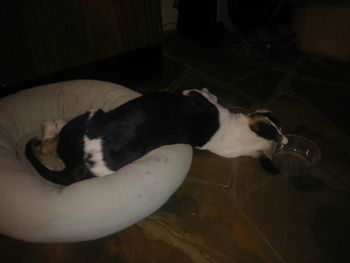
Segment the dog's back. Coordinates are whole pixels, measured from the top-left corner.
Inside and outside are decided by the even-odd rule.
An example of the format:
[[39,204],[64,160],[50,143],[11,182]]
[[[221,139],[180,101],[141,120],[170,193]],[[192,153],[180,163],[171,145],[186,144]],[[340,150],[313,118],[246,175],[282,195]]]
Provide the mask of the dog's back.
[[141,157],[148,152],[163,145],[182,143],[213,152],[224,157],[232,158],[244,155],[257,157],[261,153],[272,147],[272,143],[287,143],[286,139],[280,130],[279,126],[265,110],[246,115],[232,113],[217,103],[217,98],[205,88],[200,90],[187,90],[181,96],[162,92],[152,93],[132,100],[109,112],[104,112],[100,110],[89,112],[77,117],[66,124],[60,132],[57,153],[65,165],[65,169],[60,172],[51,171],[39,163],[30,151],[31,147],[27,147],[27,157],[45,178],[60,184],[69,184],[95,176],[101,177],[114,172],[125,165]]
[[[94,116],[91,117],[92,125],[88,125],[86,131],[87,141],[96,140],[101,139],[103,155],[106,166],[111,170],[115,171],[126,164],[141,157],[146,153],[160,146],[168,144],[184,143],[194,146],[200,146],[207,142],[219,126],[218,115],[217,108],[202,96],[196,99],[185,96],[174,95],[167,93],[159,92],[143,96],[121,106],[110,112],[106,113],[94,122]],[[91,156],[90,160],[96,159]]]
[[156,92],[132,100],[109,112],[104,112],[100,110],[86,113],[75,118],[66,124],[62,129],[59,135],[59,140],[57,148],[57,155],[65,165],[65,169],[61,171],[51,171],[40,164],[32,154],[31,147],[27,146],[27,157],[44,177],[57,183],[66,185],[95,176],[101,177],[114,172],[125,165],[141,157],[148,152],[163,145],[182,143],[194,146],[200,146],[206,143],[218,128],[219,124],[217,108],[204,97],[200,95],[194,97],[170,94],[163,92]]

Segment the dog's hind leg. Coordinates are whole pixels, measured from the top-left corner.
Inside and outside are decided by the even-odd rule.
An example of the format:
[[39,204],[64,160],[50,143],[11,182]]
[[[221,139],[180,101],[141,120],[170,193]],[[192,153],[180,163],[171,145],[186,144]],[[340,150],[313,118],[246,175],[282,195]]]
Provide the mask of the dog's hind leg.
[[43,141],[52,138],[56,137],[59,133],[63,127],[66,123],[66,121],[62,119],[57,119],[59,120],[54,120],[46,121],[42,123],[42,133],[41,140]]
[[58,135],[61,130],[66,123],[66,121],[62,119],[57,119],[59,120],[54,120],[46,121],[42,123],[42,129],[41,140],[40,153],[44,155],[52,155],[56,156],[57,155]]

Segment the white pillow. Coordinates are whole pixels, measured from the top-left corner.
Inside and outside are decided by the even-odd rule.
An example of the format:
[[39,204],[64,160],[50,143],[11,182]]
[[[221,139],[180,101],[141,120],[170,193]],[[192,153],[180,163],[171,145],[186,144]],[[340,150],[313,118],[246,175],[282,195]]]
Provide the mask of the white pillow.
[[119,85],[107,82],[88,80],[76,80],[46,85],[23,91],[0,100],[0,233],[23,240],[34,242],[71,242],[95,239],[111,234],[127,227],[146,217],[163,205],[182,183],[190,167],[192,158],[192,150],[190,146],[181,144],[161,147],[149,153],[140,159],[124,167],[114,174],[101,178],[95,178],[83,181],[64,187],[48,182],[36,173],[24,156],[24,147],[28,139],[37,134],[43,121],[62,118],[69,119],[90,109],[102,108],[108,110],[118,106],[140,95],[139,94]]

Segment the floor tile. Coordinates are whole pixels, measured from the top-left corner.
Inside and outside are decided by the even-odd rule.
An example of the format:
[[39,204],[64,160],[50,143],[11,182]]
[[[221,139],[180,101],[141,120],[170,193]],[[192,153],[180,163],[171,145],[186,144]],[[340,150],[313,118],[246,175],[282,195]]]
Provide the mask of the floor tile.
[[279,82],[282,80],[286,73],[284,71],[272,70],[262,70],[255,73],[245,78],[238,81],[235,85],[236,88],[260,101],[265,102],[272,98]]
[[174,35],[165,37],[165,43],[164,52],[168,55],[176,58],[180,61],[196,69],[205,74],[209,75],[218,80],[224,82],[231,82],[257,70],[256,66],[240,62],[237,62],[237,58],[232,51],[232,47],[223,47],[215,48],[202,45],[196,41],[190,40],[180,35]]
[[300,76],[312,78],[329,82],[331,82],[350,85],[350,77],[340,71],[336,70],[336,68],[323,63],[318,62],[320,61],[304,58],[305,59],[301,60],[297,68],[297,72]]
[[220,187],[198,183],[187,180],[180,188],[177,192],[165,205],[162,209],[149,218],[140,223],[141,227],[163,240],[168,240],[169,243],[174,243],[179,250],[188,255],[196,262],[279,262],[278,258],[255,230],[251,226],[234,206],[225,191]]
[[[250,158],[242,158],[236,168],[232,183],[228,191],[237,205],[256,227],[271,245],[286,262],[330,262],[333,258],[331,254],[325,251],[317,239],[312,225],[314,221],[314,215],[319,206],[324,203],[346,204],[348,199],[341,194],[328,187],[318,189],[311,192],[301,191],[290,184],[288,178],[282,175],[272,176],[267,174]],[[322,237],[332,239],[328,234],[317,232]],[[346,228],[346,223],[342,221],[342,226]],[[343,249],[343,254],[348,252]]]
[[197,181],[215,185],[226,186],[230,185],[232,173],[235,166],[235,162],[233,160],[221,157],[207,151],[195,150],[194,152],[193,159],[190,171],[189,170],[188,178]]
[[301,96],[311,103],[339,127],[344,130],[347,134],[350,134],[350,123],[348,119],[350,111],[349,97],[348,93],[350,89],[350,85],[346,86],[333,84],[329,83],[322,83],[298,78],[294,78],[291,83],[290,87]]

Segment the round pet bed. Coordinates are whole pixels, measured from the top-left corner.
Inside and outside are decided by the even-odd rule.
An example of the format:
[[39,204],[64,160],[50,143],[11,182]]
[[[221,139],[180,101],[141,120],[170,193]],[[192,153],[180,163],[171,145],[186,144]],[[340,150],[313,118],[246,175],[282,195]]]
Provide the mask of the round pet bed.
[[119,85],[107,82],[87,80],[76,80],[46,85],[23,91],[0,100],[0,233],[19,239],[32,242],[70,242],[96,239],[114,233],[131,225],[152,213],[167,201],[184,180],[190,166],[192,158],[192,148],[187,145],[174,145],[161,147],[149,153],[140,159],[124,167],[114,174],[101,178],[95,178],[79,182],[65,188],[47,181],[38,175],[30,165],[24,156],[24,146],[29,139],[38,134],[43,121],[63,118],[67,120],[90,109],[102,108],[106,111],[118,106],[129,100],[139,96],[139,94]]

